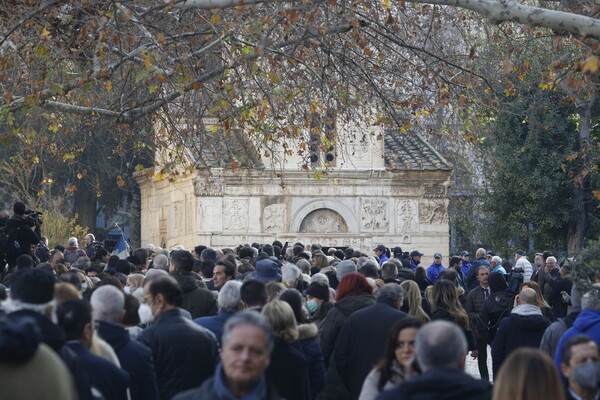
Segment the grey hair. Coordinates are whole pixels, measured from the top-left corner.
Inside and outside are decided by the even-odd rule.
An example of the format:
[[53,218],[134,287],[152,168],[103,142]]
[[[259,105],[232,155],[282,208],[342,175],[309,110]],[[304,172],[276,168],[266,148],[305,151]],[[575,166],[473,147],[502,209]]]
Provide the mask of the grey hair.
[[310,273],[311,265],[309,261],[304,259],[299,259],[296,263],[297,267],[304,273],[308,274]]
[[298,280],[302,274],[300,270],[296,265],[291,263],[287,263],[281,267],[282,277],[282,281],[291,285],[295,285]]
[[234,280],[228,280],[223,286],[219,292],[217,301],[219,306],[219,312],[230,312],[234,313],[238,310],[238,306],[241,300],[241,291],[242,282]]
[[329,279],[326,274],[321,273],[317,273],[311,276],[310,283],[315,282],[322,282],[328,286],[329,286]]
[[89,233],[86,236],[86,238],[88,238],[92,240],[93,241],[95,241],[95,236],[93,234]]
[[146,277],[144,281],[144,286],[152,279],[156,278],[160,276],[166,276],[169,274],[165,270],[157,268],[150,268],[146,273]]
[[377,270],[381,269],[380,268],[379,264],[373,259],[371,258],[366,258],[362,263],[362,265],[358,265],[362,267],[366,266],[370,266],[369,265],[373,267]]
[[465,336],[461,329],[455,323],[441,320],[428,323],[418,330],[416,341],[416,350],[418,362],[424,371],[428,370],[435,367],[448,367],[459,368],[459,364],[460,358],[466,356],[468,348]]
[[85,256],[82,256],[78,258],[77,259],[72,265],[73,268],[77,268],[79,270],[83,270],[88,267],[91,266],[91,262],[89,257]]
[[582,296],[581,302],[583,310],[589,309],[596,310],[600,310],[600,291],[597,289],[593,289]]
[[401,304],[403,300],[403,290],[399,284],[393,283],[388,283],[381,287],[377,292],[377,300],[382,300],[396,304],[399,299]]
[[73,237],[72,237],[68,239],[68,247],[74,247],[78,246],[78,242],[77,238]]
[[169,261],[168,257],[163,254],[159,254],[154,258],[153,263],[153,267],[159,269],[166,270],[164,271],[168,270],[169,266]]
[[398,274],[398,270],[397,266],[394,262],[388,261],[381,266],[382,279],[392,279],[397,278]]
[[502,264],[502,258],[498,256],[493,256],[491,260],[491,262],[493,262],[497,265],[501,266]]
[[487,251],[483,248],[478,248],[476,252],[476,258],[479,258],[485,256],[486,252]]
[[94,290],[90,299],[90,303],[92,307],[92,313],[94,320],[99,320],[111,323],[118,323],[120,315],[124,309],[125,298],[123,293],[117,288],[111,285],[104,285]]
[[229,336],[232,330],[237,327],[246,325],[255,327],[263,330],[266,335],[266,345],[269,351],[272,351],[274,346],[274,334],[270,324],[263,315],[255,311],[249,310],[245,310],[236,314],[227,320],[226,324],[225,324],[222,336],[222,349],[226,346],[229,340]]
[[164,248],[160,248],[157,252],[158,255],[162,255],[161,254],[167,257],[167,259],[170,255],[170,251],[169,250]]

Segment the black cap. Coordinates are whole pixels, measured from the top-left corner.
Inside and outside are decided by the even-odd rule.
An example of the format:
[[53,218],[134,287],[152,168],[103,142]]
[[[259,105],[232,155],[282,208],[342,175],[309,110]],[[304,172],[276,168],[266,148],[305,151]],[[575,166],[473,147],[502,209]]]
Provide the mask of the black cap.
[[393,248],[392,252],[393,254],[397,254],[401,255],[403,252],[401,247],[399,246],[397,246]]
[[460,254],[461,258],[463,256],[470,256],[470,253],[467,251],[462,251]]
[[410,253],[410,257],[418,256],[422,256],[425,255],[418,250],[414,250]]
[[486,255],[494,256],[496,255],[494,251],[490,250],[486,252]]
[[372,250],[375,251],[380,251],[384,252],[386,251],[386,247],[384,245],[380,244],[376,246],[377,247]]
[[11,298],[27,303],[34,304],[44,304],[50,302],[54,297],[54,289],[55,281],[54,277],[47,272],[42,270],[29,268],[16,271],[11,280]]
[[516,253],[514,254],[517,254],[521,256],[524,256],[525,254],[526,253],[522,250],[518,250],[514,252]]

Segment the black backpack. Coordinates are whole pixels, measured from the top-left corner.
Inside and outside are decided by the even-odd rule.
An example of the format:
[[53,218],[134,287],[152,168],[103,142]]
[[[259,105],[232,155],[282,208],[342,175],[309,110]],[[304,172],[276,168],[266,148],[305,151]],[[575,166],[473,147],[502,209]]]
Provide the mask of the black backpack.
[[507,292],[512,295],[517,295],[520,291],[520,287],[524,280],[524,274],[521,272],[517,271],[513,271],[509,276],[507,280]]
[[5,262],[12,266],[15,262],[17,257],[25,253],[22,248],[18,240],[18,234],[21,228],[19,225],[15,225],[9,224],[4,229],[0,230],[0,264],[3,266]]

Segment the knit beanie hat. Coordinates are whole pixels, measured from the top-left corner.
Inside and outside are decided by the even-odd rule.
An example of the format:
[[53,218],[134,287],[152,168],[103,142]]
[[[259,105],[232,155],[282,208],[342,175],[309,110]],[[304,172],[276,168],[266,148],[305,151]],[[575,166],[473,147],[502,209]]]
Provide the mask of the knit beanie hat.
[[45,271],[37,269],[23,269],[15,272],[11,280],[11,298],[27,303],[34,304],[44,304],[53,300],[54,296],[54,289],[55,281],[54,277]]
[[314,282],[309,285],[307,289],[306,294],[311,296],[322,300],[327,301],[329,300],[329,290],[328,286],[327,286],[322,283],[318,282]]
[[351,272],[357,272],[357,265],[351,260],[345,260],[337,264],[336,269],[337,269],[336,276],[338,281],[341,281],[344,276]]

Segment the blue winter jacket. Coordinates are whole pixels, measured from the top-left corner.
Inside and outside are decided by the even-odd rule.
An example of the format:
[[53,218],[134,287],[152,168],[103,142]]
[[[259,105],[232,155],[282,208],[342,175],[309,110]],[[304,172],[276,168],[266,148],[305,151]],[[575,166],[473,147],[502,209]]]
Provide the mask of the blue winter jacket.
[[589,309],[587,309],[582,311],[574,322],[572,327],[566,331],[559,341],[554,358],[554,363],[558,371],[561,371],[560,367],[562,354],[562,350],[566,341],[570,338],[581,334],[589,336],[591,338],[600,346],[600,311]]

